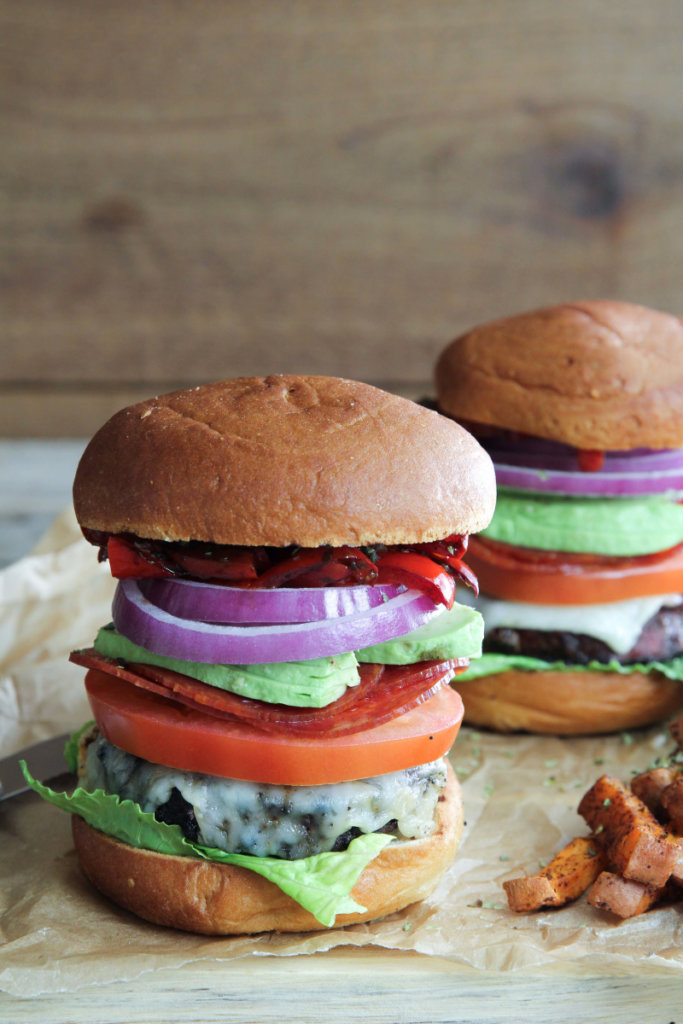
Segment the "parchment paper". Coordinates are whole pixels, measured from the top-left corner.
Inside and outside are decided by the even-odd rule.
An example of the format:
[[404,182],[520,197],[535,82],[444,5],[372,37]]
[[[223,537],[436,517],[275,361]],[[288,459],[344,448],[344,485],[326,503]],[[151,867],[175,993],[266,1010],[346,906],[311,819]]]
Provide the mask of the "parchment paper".
[[[485,734],[463,727],[450,757],[463,784],[467,824],[463,841],[454,863],[431,899],[379,922],[293,937],[269,934],[252,938],[207,938],[147,925],[102,899],[81,875],[71,843],[69,818],[31,793],[0,803],[0,991],[24,997],[133,978],[145,972],[201,960],[224,960],[253,955],[295,955],[325,950],[340,945],[374,945],[436,955],[486,971],[506,971],[570,961],[586,965],[587,973],[656,967],[683,968],[680,907],[665,907],[620,924],[581,901],[567,908],[530,915],[513,915],[507,908],[501,881],[527,872],[532,874],[574,835],[587,835],[587,827],[575,810],[582,794],[605,770],[626,780],[672,746],[665,726],[628,735],[570,740]],[[94,549],[82,540],[70,510],[62,515],[31,556],[0,572],[0,757],[40,738],[78,726],[90,716],[82,685],[83,671],[67,662],[69,649],[90,644],[99,625],[108,620],[113,586],[106,567],[97,565]]]

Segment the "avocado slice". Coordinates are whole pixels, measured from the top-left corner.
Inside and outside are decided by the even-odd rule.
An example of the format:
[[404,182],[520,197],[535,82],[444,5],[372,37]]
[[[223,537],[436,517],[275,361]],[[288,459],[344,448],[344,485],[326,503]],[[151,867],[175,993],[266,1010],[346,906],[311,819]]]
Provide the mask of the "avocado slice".
[[558,551],[592,553],[608,556],[635,556],[664,550],[683,542],[683,505],[665,498],[582,498],[551,496],[535,496],[499,488],[494,518],[481,535],[494,540],[523,547]]
[[356,652],[359,662],[367,662],[399,665],[434,659],[442,660],[460,658],[475,658],[480,656],[484,631],[484,624],[481,614],[473,608],[455,603],[452,608],[444,611],[422,626],[398,638],[365,648]]
[[341,697],[348,686],[357,686],[360,680],[357,659],[352,652],[329,657],[300,661],[251,665],[208,664],[182,660],[155,654],[129,641],[110,624],[99,630],[94,647],[99,654],[112,659],[166,667],[227,691],[271,703],[280,703],[298,707],[324,707]]

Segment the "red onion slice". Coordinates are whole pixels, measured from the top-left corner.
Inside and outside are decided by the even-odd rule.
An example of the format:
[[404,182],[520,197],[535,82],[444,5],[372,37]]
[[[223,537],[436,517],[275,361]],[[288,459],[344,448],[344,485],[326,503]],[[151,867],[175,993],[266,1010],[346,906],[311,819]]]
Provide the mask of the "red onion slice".
[[125,579],[118,582],[112,610],[113,618],[117,630],[133,642],[159,655],[207,663],[254,664],[306,660],[349,652],[397,637],[418,627],[443,612],[429,597],[416,590],[407,590],[396,597],[373,608],[334,619],[302,624],[253,625],[247,626],[210,624],[178,618],[151,603],[143,594],[136,579]]
[[[582,471],[580,464],[580,450],[571,446],[539,438],[513,439],[495,438],[482,443],[495,463],[526,468],[552,470],[567,472]],[[603,452],[604,462],[601,471],[608,473],[634,472],[645,473],[679,469],[683,471],[683,448],[663,449],[639,448],[628,450],[608,450]]]
[[596,472],[573,472],[544,468],[534,468],[494,462],[497,482],[499,486],[542,493],[552,493],[573,496],[614,497],[633,497],[655,495],[678,497],[683,493],[683,461],[677,468],[641,470],[624,471],[614,469],[614,464],[610,465],[606,456],[604,470]]
[[138,580],[141,593],[155,605],[172,615],[184,619],[222,624],[250,624],[301,623],[342,617],[379,606],[396,597],[407,589],[396,585],[389,585],[307,588],[251,589],[169,578],[155,578]]

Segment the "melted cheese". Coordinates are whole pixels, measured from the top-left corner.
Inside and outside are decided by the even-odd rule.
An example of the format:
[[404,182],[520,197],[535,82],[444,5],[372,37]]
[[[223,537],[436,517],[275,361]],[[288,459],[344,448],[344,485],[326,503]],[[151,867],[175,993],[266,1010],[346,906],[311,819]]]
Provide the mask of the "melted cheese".
[[280,786],[227,779],[167,768],[144,761],[111,745],[101,735],[89,745],[80,783],[89,790],[101,789],[135,801],[146,811],[153,813],[168,801],[175,788],[192,807],[199,830],[197,843],[229,852],[294,859],[333,849],[338,838],[353,828],[368,833],[384,828],[389,821],[398,821],[391,833],[401,838],[418,838],[433,832],[436,803],[447,779],[444,759],[406,770],[357,781],[308,787]]
[[498,628],[538,630],[588,635],[602,641],[618,654],[625,654],[634,646],[647,621],[663,607],[676,607],[683,602],[681,594],[661,595],[600,604],[578,605],[544,605],[500,600],[482,596],[475,598],[463,587],[457,596],[461,602],[471,604],[479,610],[484,618],[486,633]]

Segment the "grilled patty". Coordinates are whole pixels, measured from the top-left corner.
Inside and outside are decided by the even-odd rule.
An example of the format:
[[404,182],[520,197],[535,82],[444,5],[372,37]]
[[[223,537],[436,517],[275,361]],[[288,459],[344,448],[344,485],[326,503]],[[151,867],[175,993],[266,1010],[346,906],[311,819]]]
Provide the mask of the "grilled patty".
[[190,841],[229,852],[292,859],[310,856],[322,852],[343,850],[360,833],[386,832],[400,839],[418,838],[432,833],[436,806],[446,782],[446,764],[444,759],[389,774],[356,781],[306,787],[246,782],[168,768],[147,762],[108,743],[101,734],[96,733],[88,747],[79,772],[79,784],[91,791],[100,789],[135,802],[162,822],[178,825]]
[[497,628],[486,635],[484,646],[486,652],[518,654],[550,661],[562,661],[573,664],[585,665],[594,662],[607,663],[615,660],[625,665],[653,661],[665,661],[683,653],[683,605],[671,608],[662,608],[647,622],[633,647],[626,653],[619,655],[604,642],[588,635],[556,631],[544,631],[527,629]]

